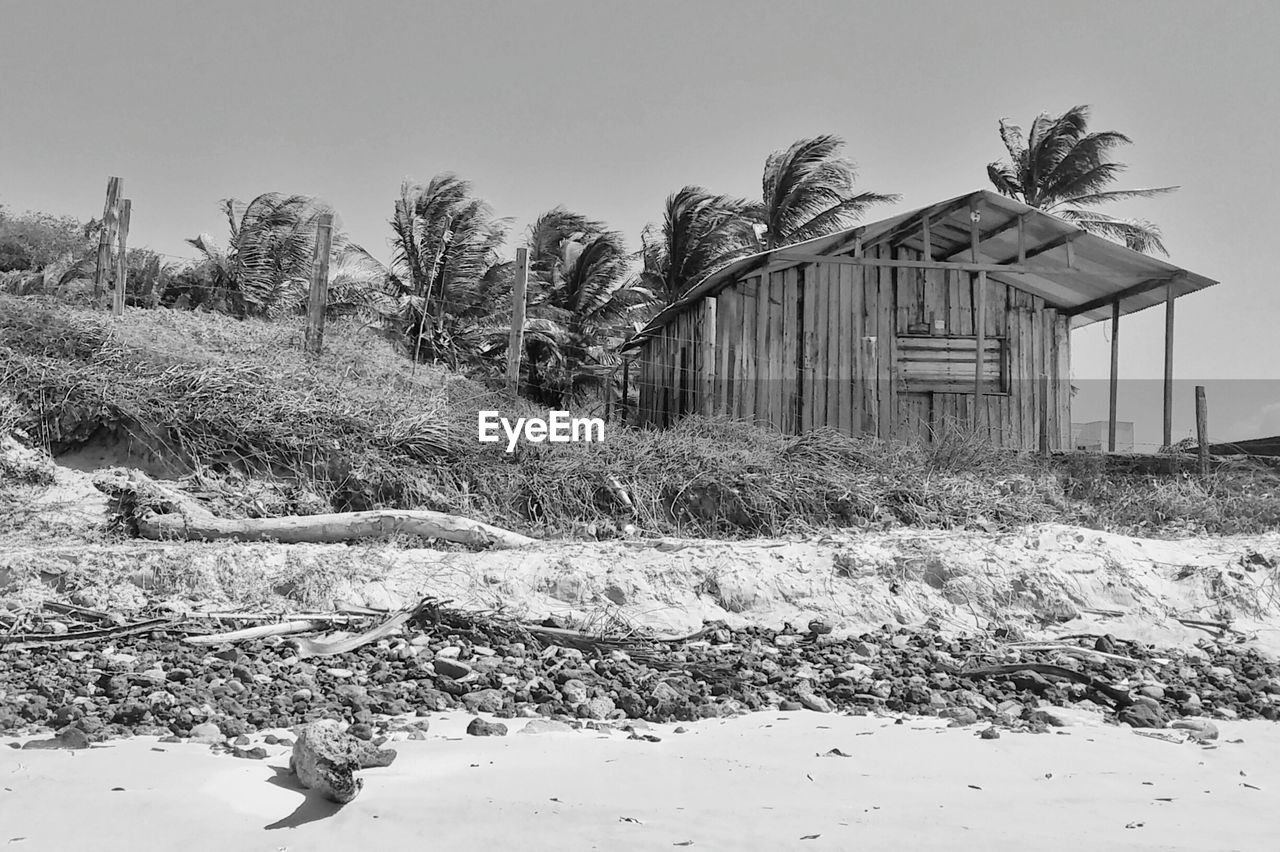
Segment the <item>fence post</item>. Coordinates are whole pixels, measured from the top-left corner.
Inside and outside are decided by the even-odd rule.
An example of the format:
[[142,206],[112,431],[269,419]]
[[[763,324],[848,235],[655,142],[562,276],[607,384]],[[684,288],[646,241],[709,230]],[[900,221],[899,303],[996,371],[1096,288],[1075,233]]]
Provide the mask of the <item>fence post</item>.
[[100,307],[106,291],[106,282],[110,265],[112,245],[120,195],[122,191],[122,178],[111,176],[108,180],[102,223],[100,232],[94,279],[94,298],[96,306]]
[[1206,395],[1204,386],[1195,386],[1195,409],[1199,466],[1199,472],[1201,476],[1207,475],[1209,471],[1208,416]]
[[131,200],[124,198],[121,202],[118,220],[118,254],[116,264],[116,278],[112,314],[117,317],[122,316],[125,302],[128,275],[127,254],[127,238],[130,225],[131,209]]
[[319,355],[323,348],[323,336],[327,304],[328,270],[331,241],[332,214],[326,213],[318,216],[316,238],[312,263],[312,276],[309,297],[305,344],[306,351]]
[[516,274],[512,296],[512,316],[508,349],[507,374],[508,389],[514,396],[518,391],[519,377],[523,343],[523,334],[525,318],[528,268],[528,252],[526,248],[518,248],[516,258]]

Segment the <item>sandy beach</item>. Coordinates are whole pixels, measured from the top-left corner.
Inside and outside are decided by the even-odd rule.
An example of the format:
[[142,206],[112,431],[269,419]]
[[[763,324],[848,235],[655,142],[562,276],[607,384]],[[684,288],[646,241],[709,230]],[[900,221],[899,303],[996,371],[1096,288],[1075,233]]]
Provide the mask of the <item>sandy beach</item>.
[[211,754],[204,745],[159,743],[151,736],[113,742],[84,751],[0,750],[0,839],[8,848],[32,850],[366,850],[415,846],[440,849],[629,850],[684,848],[711,850],[1079,849],[1106,850],[1260,850],[1273,848],[1280,825],[1280,727],[1268,722],[1220,723],[1221,738],[1212,747],[1140,735],[1124,726],[1073,726],[1042,735],[1005,733],[998,741],[978,738],[979,727],[947,728],[941,720],[835,716],[804,711],[759,713],[727,720],[650,727],[661,742],[629,740],[626,733],[590,731],[521,734],[525,720],[507,720],[513,733],[503,738],[465,737],[466,713],[434,718],[427,740],[394,743],[400,755],[392,767],[367,770],[362,795],[343,808],[302,792],[287,774],[288,748],[274,747],[264,762]]

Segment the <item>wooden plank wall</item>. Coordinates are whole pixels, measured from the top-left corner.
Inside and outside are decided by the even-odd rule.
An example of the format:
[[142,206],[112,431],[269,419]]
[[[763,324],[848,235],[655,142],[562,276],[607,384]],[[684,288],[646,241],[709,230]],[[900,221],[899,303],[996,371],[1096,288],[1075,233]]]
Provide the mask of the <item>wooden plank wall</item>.
[[[640,394],[638,422],[660,428],[691,412],[745,419],[793,434],[827,426],[847,434],[870,433],[884,437],[931,436],[946,428],[970,429],[976,409],[972,392],[915,391],[898,372],[898,336],[973,336],[975,276],[955,270],[924,270],[814,263],[767,272],[756,271],[680,315],[640,348],[635,372]],[[1002,341],[1008,355],[1001,366],[1009,392],[984,394],[980,401],[984,434],[997,445],[1033,449],[1038,446],[1039,376],[1049,375],[1049,435],[1052,448],[1067,447],[1070,440],[1069,322],[1042,299],[988,278],[983,327],[987,339]],[[866,257],[890,257],[887,247],[871,247]],[[899,248],[892,255],[902,259],[919,259],[918,253]]]

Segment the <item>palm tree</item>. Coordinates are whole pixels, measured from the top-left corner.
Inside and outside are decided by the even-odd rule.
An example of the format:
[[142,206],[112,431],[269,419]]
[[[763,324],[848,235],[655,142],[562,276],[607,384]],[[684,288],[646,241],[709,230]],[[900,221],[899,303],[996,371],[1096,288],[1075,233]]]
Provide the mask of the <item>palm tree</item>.
[[227,305],[238,315],[275,313],[293,301],[292,295],[309,281],[319,215],[330,211],[327,205],[310,196],[269,192],[259,196],[246,205],[234,199],[225,199],[220,203],[229,225],[230,239],[225,249],[206,233],[186,241],[203,255],[195,270],[212,291],[199,301]]
[[1058,117],[1043,112],[1032,122],[1029,135],[1025,138],[1021,128],[1003,119],[999,122],[1000,135],[1011,159],[990,163],[987,168],[989,179],[1000,193],[1073,222],[1087,231],[1116,240],[1137,251],[1167,254],[1158,227],[1147,220],[1109,216],[1091,208],[1108,202],[1150,197],[1177,190],[1176,186],[1129,190],[1107,189],[1128,166],[1108,159],[1109,152],[1118,146],[1131,143],[1129,137],[1114,131],[1088,132],[1089,106],[1074,106]]
[[525,337],[528,394],[548,406],[561,407],[570,400],[579,399],[586,389],[604,387],[617,361],[616,349],[635,328],[630,323],[639,310],[653,302],[653,294],[628,272],[631,264],[621,234],[598,222],[559,207],[541,215],[530,228],[530,264],[529,317]]
[[[376,323],[386,322],[395,316],[398,304],[390,292],[390,270],[361,246],[342,234],[335,234],[332,240],[328,272],[326,314],[331,317],[357,316]],[[305,307],[307,292],[299,292],[298,309]]]
[[494,304],[500,304],[511,283],[511,264],[500,262],[497,252],[504,240],[510,221],[496,218],[488,204],[472,195],[471,183],[449,173],[436,175],[427,186],[404,181],[391,224],[394,232],[391,287],[400,304],[399,321],[402,333],[416,359],[422,356],[445,360],[454,365],[461,359],[474,357],[481,349],[485,325],[491,324]]
[[762,249],[773,249],[844,230],[860,219],[866,210],[877,204],[896,201],[900,196],[855,191],[856,167],[843,153],[845,141],[837,136],[826,134],[798,140],[785,150],[771,153],[766,160],[763,176],[763,198],[755,213],[763,228],[760,240]]
[[663,226],[648,225],[642,233],[640,284],[653,293],[664,303],[671,303],[717,268],[757,250],[757,241],[752,226],[752,217],[756,215],[757,205],[745,200],[724,195],[716,195],[696,186],[687,186],[667,198]]

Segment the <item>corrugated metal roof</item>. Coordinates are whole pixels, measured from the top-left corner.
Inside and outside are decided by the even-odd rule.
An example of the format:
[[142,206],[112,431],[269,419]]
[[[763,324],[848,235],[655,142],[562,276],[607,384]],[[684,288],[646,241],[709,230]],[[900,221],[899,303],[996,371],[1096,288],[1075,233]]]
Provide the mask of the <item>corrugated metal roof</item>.
[[766,264],[773,270],[812,261],[787,259],[791,255],[851,256],[855,239],[865,248],[888,242],[921,251],[923,247],[921,220],[927,215],[930,226],[930,246],[934,259],[971,263],[971,202],[981,210],[977,264],[1016,265],[1019,256],[1018,219],[1022,217],[1025,260],[1016,270],[987,272],[990,278],[1045,298],[1047,305],[1072,313],[1072,327],[1079,327],[1111,317],[1111,304],[1120,294],[1120,312],[1125,315],[1164,303],[1166,284],[1171,284],[1176,298],[1212,286],[1218,282],[1086,232],[1070,222],[990,191],[979,190],[884,220],[801,243],[745,257],[716,270],[655,316],[625,348],[633,348],[691,305]]

